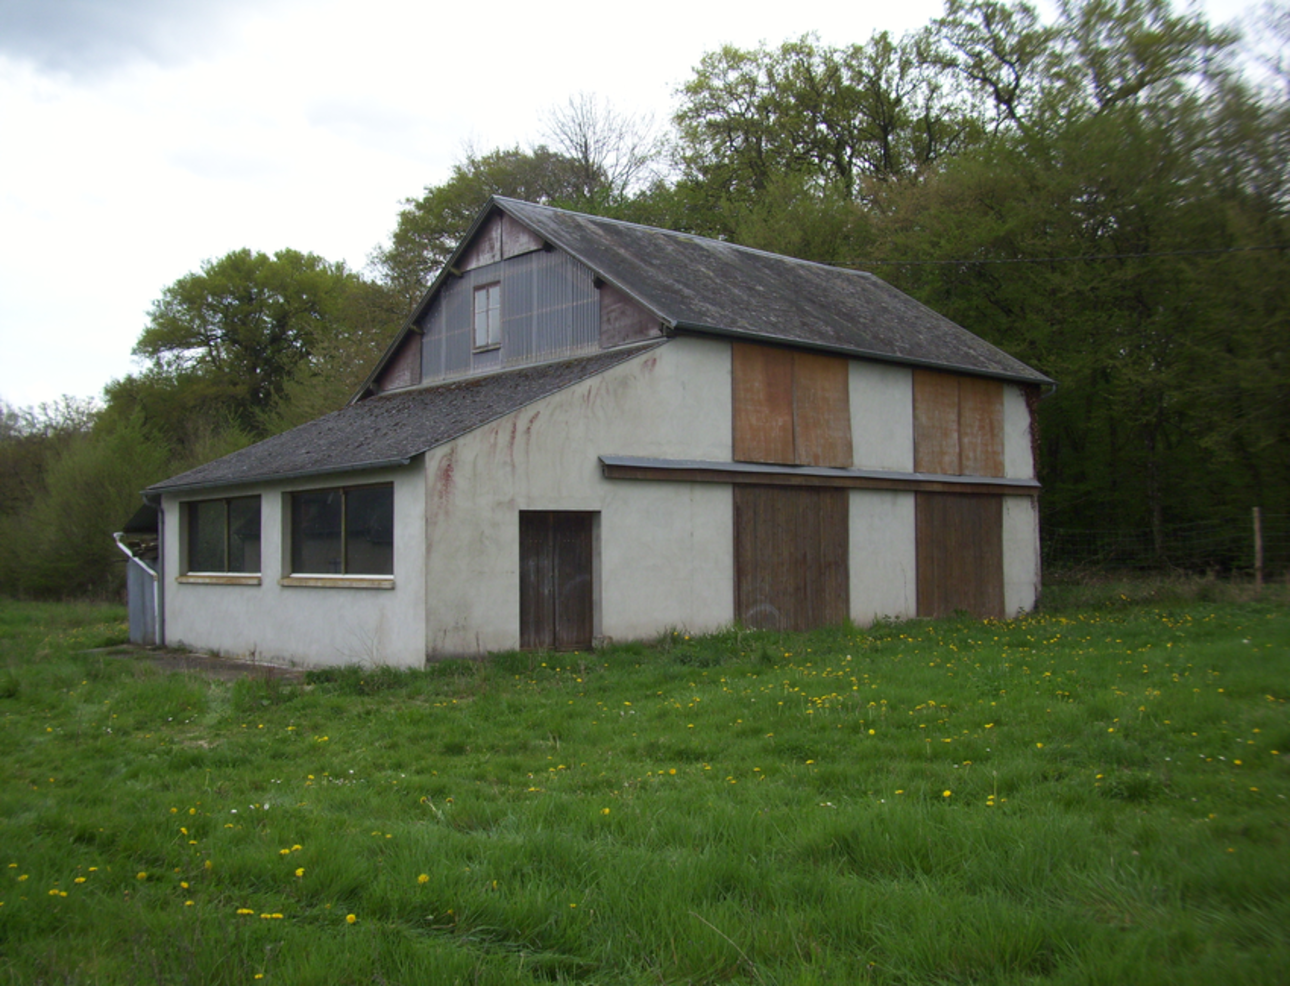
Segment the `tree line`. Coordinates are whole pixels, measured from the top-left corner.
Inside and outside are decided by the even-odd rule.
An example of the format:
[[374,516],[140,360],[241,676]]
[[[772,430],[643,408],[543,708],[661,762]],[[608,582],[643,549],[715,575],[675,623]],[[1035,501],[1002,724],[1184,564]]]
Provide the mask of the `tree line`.
[[947,0],[943,14],[918,31],[833,48],[810,36],[750,49],[708,51],[681,88],[668,126],[621,114],[592,96],[577,96],[548,116],[541,144],[466,152],[445,180],[404,203],[390,235],[360,272],[310,253],[233,251],[161,290],[134,349],[143,369],[107,385],[101,403],[69,400],[33,409],[0,408],[0,593],[58,595],[113,592],[121,577],[109,536],[138,505],[138,490],[148,483],[340,407],[360,383],[492,193],[723,239],[876,274],[1058,381],[1039,406],[1043,522],[1047,525],[1150,530],[1165,564],[1168,527],[1250,510],[1290,513],[1290,270],[1287,208],[1290,204],[1290,6],[1266,5],[1248,40],[1160,0],[1061,0],[1050,22],[1025,2]]

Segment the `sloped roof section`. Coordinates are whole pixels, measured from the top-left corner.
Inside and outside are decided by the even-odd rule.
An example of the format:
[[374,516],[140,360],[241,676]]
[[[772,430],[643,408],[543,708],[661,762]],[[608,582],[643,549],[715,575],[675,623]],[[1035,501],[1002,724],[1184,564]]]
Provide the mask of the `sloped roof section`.
[[413,457],[538,400],[606,370],[655,346],[616,350],[581,359],[541,365],[419,389],[399,391],[357,402],[306,424],[149,487],[147,493],[170,492],[365,470],[405,464]]
[[873,275],[790,258],[719,241],[541,206],[496,196],[492,203],[552,244],[571,253],[605,279],[631,295],[675,329],[728,335],[766,342],[805,346],[858,356],[1040,384],[1053,381]]

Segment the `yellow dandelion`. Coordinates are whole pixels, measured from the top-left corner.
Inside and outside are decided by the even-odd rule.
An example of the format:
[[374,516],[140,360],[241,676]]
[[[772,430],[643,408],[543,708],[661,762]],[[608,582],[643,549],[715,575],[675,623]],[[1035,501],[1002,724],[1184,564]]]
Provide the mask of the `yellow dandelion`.
[[140,871],[136,876],[136,880],[142,881],[146,880],[148,875],[145,871]]
[[353,913],[349,913],[351,914],[347,914],[345,919],[348,924],[352,924],[356,922],[357,918]]
[[942,792],[942,797],[947,798],[952,797],[952,791],[948,789]]
[[303,867],[295,869],[295,877],[300,878],[304,876],[305,870]]
[[418,876],[417,879],[418,884],[424,885],[429,882],[429,876],[423,873]]
[[86,882],[86,877],[81,876],[74,879],[74,883],[79,884]]
[[250,915],[254,913],[253,909],[247,908],[240,908],[236,910],[236,914],[241,916]]
[[611,811],[610,807],[606,807],[601,809],[601,815],[609,815]]

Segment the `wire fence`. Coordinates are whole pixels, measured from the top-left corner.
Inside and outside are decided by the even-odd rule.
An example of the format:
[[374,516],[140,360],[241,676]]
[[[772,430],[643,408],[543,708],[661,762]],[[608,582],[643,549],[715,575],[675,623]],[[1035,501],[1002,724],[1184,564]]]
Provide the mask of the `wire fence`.
[[[1041,533],[1044,572],[1099,571],[1171,572],[1254,576],[1256,568],[1256,526],[1252,513],[1239,517],[1227,517],[1164,527],[1159,543],[1150,528],[1128,530],[1045,527]],[[1284,577],[1290,570],[1290,514],[1261,514],[1258,525],[1262,551],[1262,573],[1265,580]]]

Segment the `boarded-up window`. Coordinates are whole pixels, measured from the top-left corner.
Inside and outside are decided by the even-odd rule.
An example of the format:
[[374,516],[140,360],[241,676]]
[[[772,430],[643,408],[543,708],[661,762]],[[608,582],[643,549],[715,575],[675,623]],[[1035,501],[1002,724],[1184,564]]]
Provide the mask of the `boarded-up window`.
[[915,466],[917,472],[950,475],[1002,476],[1004,472],[1003,441],[1003,384],[999,381],[919,369],[913,375]]
[[853,462],[849,400],[847,359],[744,343],[733,343],[732,354],[734,460],[752,462],[849,467]]
[[746,626],[782,630],[804,630],[843,622],[849,614],[848,519],[848,493],[844,490],[738,485],[734,486],[736,618]]
[[916,500],[917,611],[920,617],[950,616],[961,610],[978,617],[1002,618],[1004,614],[1002,524],[1002,497],[994,495],[970,495],[951,493],[917,493]]
[[594,592],[593,571],[595,514],[591,512],[546,511],[520,511],[520,636],[522,649],[588,650],[592,645],[594,630]]

